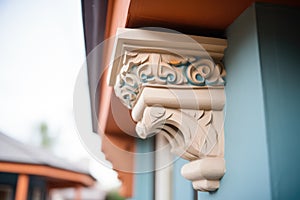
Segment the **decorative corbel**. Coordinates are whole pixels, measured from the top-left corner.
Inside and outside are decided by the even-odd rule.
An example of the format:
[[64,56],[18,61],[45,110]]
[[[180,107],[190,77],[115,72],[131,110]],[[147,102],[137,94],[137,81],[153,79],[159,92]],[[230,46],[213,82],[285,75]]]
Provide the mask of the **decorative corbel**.
[[171,145],[171,152],[189,161],[181,170],[182,175],[193,183],[194,189],[202,191],[213,191],[219,188],[219,182],[225,172],[224,149],[224,114],[223,110],[225,103],[224,80],[225,72],[221,61],[226,44],[226,40],[202,37],[196,37],[190,38],[179,34],[150,31],[145,30],[121,29],[116,39],[113,65],[110,70],[110,78],[109,83],[114,86],[115,92],[125,106],[132,110],[131,114],[133,119],[137,123],[136,128],[137,135],[143,139],[155,134],[163,134]]

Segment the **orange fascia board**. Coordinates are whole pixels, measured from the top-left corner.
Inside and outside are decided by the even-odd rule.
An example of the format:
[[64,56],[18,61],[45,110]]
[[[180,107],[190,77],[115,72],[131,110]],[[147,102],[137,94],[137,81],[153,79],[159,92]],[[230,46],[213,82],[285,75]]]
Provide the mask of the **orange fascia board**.
[[[118,101],[113,101],[113,98],[117,98],[113,94],[113,88],[108,86],[107,81],[107,70],[106,70],[100,81],[99,101],[98,132],[102,139],[102,150],[106,156],[107,159],[112,163],[113,167],[118,173],[118,177],[122,183],[120,194],[125,197],[132,197],[133,193],[133,174],[129,172],[133,170],[134,163],[133,156],[126,156],[126,161],[115,151],[116,147],[121,150],[133,152],[135,151],[135,142],[134,138],[126,134],[120,129],[112,116],[112,102],[121,103]],[[105,33],[105,39],[107,39],[115,36],[118,28],[125,28],[129,16],[128,12],[131,0],[109,0],[108,3]],[[102,64],[104,66],[108,66],[110,60],[113,47],[113,42],[106,43]],[[121,107],[118,111],[123,117],[124,111],[129,112]],[[126,166],[123,166],[125,162]]]
[[[109,0],[108,3],[106,22],[105,33],[105,40],[108,41],[108,39],[115,36],[118,28],[125,28],[126,23],[128,15],[128,11],[130,3],[130,0]],[[100,90],[99,95],[100,93],[99,102],[99,117],[98,115],[99,123],[99,128],[98,133],[107,132],[106,130],[112,127],[107,127],[109,115],[111,111],[111,100],[112,96],[113,88],[108,86],[107,81],[107,68],[103,70],[104,72],[100,80]],[[102,66],[105,67],[109,66],[112,51],[113,47],[113,40],[109,40],[110,41],[105,43],[105,49],[103,57]],[[118,131],[121,132],[120,128]],[[114,119],[109,119],[112,120]]]
[[102,134],[102,150],[105,155],[105,158],[112,163],[114,170],[118,173],[118,177],[122,184],[120,190],[120,194],[124,197],[132,197],[133,193],[133,182],[134,176],[133,172],[134,168],[134,159],[133,154],[128,152],[135,152],[135,138],[124,134],[125,135],[107,134]]
[[0,162],[0,172],[13,173],[31,175],[42,176],[48,178],[57,179],[63,181],[69,181],[86,186],[91,186],[95,183],[94,179],[90,176],[85,174],[70,171],[62,169],[54,168],[49,166],[39,165],[26,164],[18,163]]
[[133,185],[134,181],[134,175],[132,173],[128,173],[120,171],[116,171],[118,172],[118,178],[121,180],[122,184],[122,188],[121,186],[119,193],[120,191],[120,195],[122,195],[124,197],[132,197],[133,195],[134,183]]

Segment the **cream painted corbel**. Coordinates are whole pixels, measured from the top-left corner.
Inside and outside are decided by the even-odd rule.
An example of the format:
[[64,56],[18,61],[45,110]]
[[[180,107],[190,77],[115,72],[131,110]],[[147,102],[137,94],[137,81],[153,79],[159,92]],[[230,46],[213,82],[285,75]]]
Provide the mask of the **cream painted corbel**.
[[224,149],[224,114],[223,110],[225,103],[224,80],[225,72],[221,62],[227,40],[195,36],[189,37],[181,34],[135,29],[119,29],[116,37],[112,63],[109,76],[109,85],[113,86],[116,94],[125,106],[132,110],[132,119],[137,122],[136,129],[137,135],[143,139],[155,134],[163,134],[169,142],[173,153],[189,161],[182,169],[181,173],[187,179],[192,181],[194,189],[202,191],[213,191],[219,188],[219,182],[225,172]]

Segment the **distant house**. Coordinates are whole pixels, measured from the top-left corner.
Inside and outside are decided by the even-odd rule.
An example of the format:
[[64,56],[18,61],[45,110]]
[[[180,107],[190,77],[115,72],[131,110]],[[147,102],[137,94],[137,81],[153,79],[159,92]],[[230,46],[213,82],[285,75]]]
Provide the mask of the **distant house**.
[[76,190],[74,199],[81,200],[80,188],[92,186],[95,182],[95,179],[91,176],[87,170],[83,169],[79,166],[68,162],[67,161],[54,156],[42,149],[26,145],[9,137],[4,134],[0,133],[0,200],[25,200],[29,199],[34,200],[42,200],[48,198],[52,189],[63,188],[75,188]]

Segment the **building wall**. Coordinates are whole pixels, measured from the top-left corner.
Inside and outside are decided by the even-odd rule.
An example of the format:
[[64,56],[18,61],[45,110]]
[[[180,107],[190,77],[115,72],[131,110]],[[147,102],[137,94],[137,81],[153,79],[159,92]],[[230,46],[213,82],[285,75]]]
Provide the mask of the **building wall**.
[[270,176],[268,159],[267,138],[265,123],[264,103],[262,85],[261,70],[256,20],[255,6],[251,6],[237,18],[227,31],[228,47],[225,53],[225,64],[227,72],[226,81],[226,104],[225,127],[225,157],[227,170],[222,180],[218,191],[211,193],[198,192],[198,199],[204,200],[207,199],[211,200],[216,199],[222,200],[227,199],[260,200],[266,200],[271,199]]
[[[28,195],[27,199],[35,200],[36,199],[46,199],[46,183],[45,178],[34,176],[30,176],[27,195]],[[12,194],[11,199],[15,199],[17,182],[18,182],[18,174],[10,173],[6,173],[0,172],[0,190],[2,186],[3,187],[10,187],[12,192]]]
[[194,192],[191,181],[188,180],[181,176],[181,169],[183,165],[189,162],[189,161],[179,158],[173,163],[173,181],[172,179],[173,184],[172,191],[173,192],[172,196],[172,200],[182,200],[184,199],[189,200],[193,200],[194,198]]
[[263,92],[264,94],[267,132],[270,166],[271,177],[272,199],[300,199],[299,183],[300,173],[300,152],[298,148],[300,139],[300,95],[299,82],[300,66],[299,62],[300,34],[300,9],[281,6],[276,6],[268,4],[257,4],[256,9],[260,51],[260,56],[262,68]]
[[30,176],[29,182],[28,193],[28,199],[34,200],[41,199],[46,199],[47,195],[46,186],[46,182],[45,178],[36,176]]
[[136,139],[136,152],[138,153],[135,157],[135,171],[138,173],[135,173],[134,178],[134,188],[133,197],[128,200],[153,200],[154,198],[154,171],[153,173],[154,165],[154,155],[153,157],[151,153],[147,156],[143,155],[143,153],[149,154],[147,153],[152,152],[153,152],[154,144],[154,138],[150,138],[146,140],[138,139]]
[[[160,195],[158,196],[169,196],[173,200],[180,200],[185,199],[190,200],[194,199],[194,192],[191,182],[182,177],[180,172],[183,165],[189,162],[180,158],[174,160],[172,164],[172,172],[170,178],[167,182],[171,183],[170,187],[164,185],[165,181],[156,183],[160,187],[165,189],[169,187],[171,191],[165,190],[156,191],[154,186],[156,177],[154,172],[152,171],[155,163],[155,158],[154,154],[148,156],[144,156],[141,154],[135,157],[135,167],[137,172],[146,171],[150,171],[143,173],[136,173],[134,181],[134,196],[127,200],[151,200],[155,199],[155,192],[167,192],[172,194]],[[154,146],[154,138],[150,138],[146,140],[138,139],[137,138],[136,143],[137,152],[142,153],[146,153],[153,152]]]
[[1,191],[4,187],[5,188],[9,187],[12,193],[11,194],[11,199],[15,199],[16,186],[18,178],[18,174],[10,173],[8,173],[0,172],[0,189]]
[[300,199],[298,178],[300,177],[300,152],[297,147],[300,140],[300,120],[299,116],[300,110],[300,93],[298,87],[298,75],[300,71],[300,66],[298,61],[300,42],[300,29],[298,25],[300,21],[300,9],[269,4],[258,3],[247,9],[227,30],[228,46],[225,56],[225,64],[227,71],[226,84],[226,94],[227,98],[225,128],[225,155],[227,171],[221,182],[221,188],[215,193],[198,193],[198,199],[284,199]]

